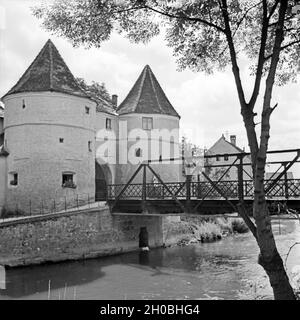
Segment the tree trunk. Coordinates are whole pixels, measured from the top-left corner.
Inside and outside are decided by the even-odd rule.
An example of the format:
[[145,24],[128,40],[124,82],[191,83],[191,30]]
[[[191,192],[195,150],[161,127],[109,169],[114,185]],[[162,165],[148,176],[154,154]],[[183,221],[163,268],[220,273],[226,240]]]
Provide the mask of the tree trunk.
[[263,256],[259,254],[259,261],[258,259],[259,264],[263,267],[269,277],[270,283],[273,289],[274,295],[274,300],[296,300],[294,292],[290,284],[284,268],[283,262],[276,248],[270,260],[264,260]]
[[273,233],[267,204],[265,196],[264,185],[264,180],[266,160],[270,133],[270,117],[275,107],[271,108],[271,102],[272,94],[278,61],[279,61],[280,49],[283,38],[283,32],[284,18],[287,6],[287,2],[283,1],[280,6],[278,24],[276,31],[272,60],[266,82],[261,122],[261,127],[260,144],[256,159],[256,166],[254,180],[254,193],[253,214],[255,219],[257,230],[257,242],[260,248],[259,263],[265,270],[269,277],[270,283],[273,289],[275,299],[288,300],[295,300],[295,295],[291,286],[282,261],[277,249]]
[[258,157],[258,161],[255,179],[255,197],[253,207],[253,212],[257,229],[257,242],[260,249],[260,253],[258,261],[260,265],[264,268],[269,278],[274,294],[274,298],[277,300],[295,300],[295,296],[284,267],[283,262],[277,250],[275,241],[272,230],[271,222],[267,205],[265,198],[264,187],[264,180],[263,176],[264,172],[263,158]]
[[274,109],[270,107],[275,76],[284,35],[284,21],[287,8],[287,1],[280,1],[280,7],[278,13],[278,19],[271,61],[266,83],[261,123],[261,127],[260,144],[258,145],[257,137],[255,129],[254,116],[253,110],[258,93],[263,68],[267,27],[269,22],[266,2],[263,2],[264,9],[261,48],[259,58],[259,63],[253,97],[249,103],[246,102],[241,81],[231,29],[226,0],[222,0],[222,10],[225,28],[232,64],[232,69],[235,80],[241,107],[241,112],[244,122],[251,154],[254,184],[253,216],[254,216],[256,227],[248,217],[243,218],[254,235],[260,249],[259,263],[265,270],[269,278],[274,294],[274,299],[291,300],[295,300],[295,296],[286,273],[282,260],[277,250],[273,234],[269,212],[265,196],[264,185],[264,179],[266,160],[270,130],[270,118],[271,114]]

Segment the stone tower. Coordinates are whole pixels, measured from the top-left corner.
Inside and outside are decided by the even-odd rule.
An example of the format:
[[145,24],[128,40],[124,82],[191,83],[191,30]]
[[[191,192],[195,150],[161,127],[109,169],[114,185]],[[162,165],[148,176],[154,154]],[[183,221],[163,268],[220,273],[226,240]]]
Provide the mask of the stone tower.
[[7,159],[7,178],[6,207],[14,209],[19,206],[24,211],[34,211],[56,206],[58,211],[65,202],[78,195],[83,199],[94,196],[95,192],[95,125],[96,103],[90,99],[77,83],[74,77],[52,42],[48,40],[38,55],[13,88],[2,98],[5,105],[4,128],[4,145],[9,155]]
[[[119,162],[116,179],[118,183],[126,183],[130,178],[136,169],[138,165],[144,161],[175,158],[179,158],[179,123],[180,117],[169,101],[151,69],[147,64],[127,96],[117,109],[119,116],[119,139],[118,143],[122,145],[118,149],[120,152],[118,156]],[[155,161],[151,165],[164,181],[168,182],[175,181],[179,181],[180,175],[180,165],[174,161],[164,162],[159,162]],[[151,182],[153,178],[153,174],[147,174],[147,181]],[[122,150],[127,150],[127,160],[126,155]],[[141,182],[141,176],[136,178]]]

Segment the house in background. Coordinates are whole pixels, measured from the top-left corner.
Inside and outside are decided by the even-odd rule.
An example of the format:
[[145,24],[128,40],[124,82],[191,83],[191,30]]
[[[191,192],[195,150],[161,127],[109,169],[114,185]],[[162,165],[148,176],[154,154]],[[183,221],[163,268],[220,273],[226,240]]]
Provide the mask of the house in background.
[[[206,166],[212,165],[216,165],[221,167],[209,168],[206,171],[213,180],[218,180],[228,167],[236,158],[236,156],[226,156],[226,154],[240,153],[244,153],[244,150],[237,146],[236,141],[236,135],[230,135],[230,141],[227,140],[223,134],[220,139],[209,149],[207,150],[205,154],[210,155],[217,155],[213,158],[206,159]],[[243,180],[252,180],[251,156],[245,156],[243,159],[244,166],[243,167]],[[222,180],[238,180],[238,170],[236,166],[233,166],[223,178]],[[275,179],[279,176],[280,172],[277,173],[268,171],[268,165],[266,165],[265,180]],[[287,179],[294,179],[293,172],[287,172]],[[285,175],[280,178],[285,180]],[[222,165],[226,165],[227,167],[222,167]],[[224,156],[217,156],[222,154]],[[235,163],[238,164],[239,160]]]
[[[209,177],[214,180],[218,180],[225,172],[228,168],[228,165],[232,164],[236,160],[236,156],[228,156],[231,154],[244,153],[245,151],[237,146],[236,140],[236,135],[230,135],[230,141],[227,140],[223,134],[218,140],[217,140],[213,146],[208,149],[205,153],[207,155],[216,155],[216,157],[211,158],[207,158],[205,163],[207,167],[205,172],[209,173]],[[250,164],[251,160],[250,156],[245,156],[243,159],[244,166],[243,179],[246,180],[252,180],[252,169]],[[238,180],[238,168],[234,165],[225,175],[222,180]],[[208,168],[213,165],[219,166],[221,167],[216,167]],[[239,164],[238,160],[235,164]],[[224,167],[221,166],[224,165]]]

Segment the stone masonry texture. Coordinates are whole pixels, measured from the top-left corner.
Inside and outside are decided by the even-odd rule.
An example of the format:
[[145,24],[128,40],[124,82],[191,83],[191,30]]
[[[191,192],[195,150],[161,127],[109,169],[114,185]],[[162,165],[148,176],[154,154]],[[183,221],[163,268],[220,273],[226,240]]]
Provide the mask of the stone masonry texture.
[[0,265],[9,266],[16,266],[36,264],[69,260],[76,260],[116,254],[131,251],[138,250],[140,227],[147,227],[149,235],[149,243],[150,247],[158,247],[163,245],[163,218],[155,216],[154,217],[124,216],[114,216],[110,214],[108,207],[82,212],[78,212],[58,214],[58,213],[45,216],[25,218],[21,220],[4,222],[0,223]]

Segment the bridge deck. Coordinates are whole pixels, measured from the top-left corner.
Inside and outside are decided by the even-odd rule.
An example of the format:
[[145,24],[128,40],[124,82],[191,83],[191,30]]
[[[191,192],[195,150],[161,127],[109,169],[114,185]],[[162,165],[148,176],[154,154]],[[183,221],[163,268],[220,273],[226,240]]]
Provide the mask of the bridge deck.
[[[107,200],[111,206],[111,211],[136,212],[146,212],[148,211],[162,213],[169,212],[205,212],[222,213],[237,212],[238,205],[241,204],[243,208],[240,214],[245,214],[244,210],[250,211],[253,204],[254,190],[252,175],[245,171],[244,166],[252,164],[250,163],[244,163],[243,158],[249,154],[243,153],[236,154],[210,155],[204,155],[203,160],[214,157],[227,156],[235,158],[233,162],[226,165],[204,165],[198,176],[199,182],[192,181],[192,170],[187,170],[186,176],[186,180],[181,182],[164,182],[161,178],[150,165],[153,161],[148,161],[141,163],[126,184],[121,184],[109,185],[107,189]],[[288,170],[296,163],[300,157],[300,149],[294,149],[290,150],[282,150],[268,151],[267,154],[296,153],[293,159],[284,161],[267,162],[270,164],[280,164],[280,166],[272,175],[269,180],[265,180],[264,187],[266,198],[269,205],[270,211],[278,209],[278,202],[285,202],[290,207],[299,208],[300,202],[300,179],[288,179]],[[212,179],[206,169],[214,168],[224,167],[225,171],[220,176],[216,182]],[[237,173],[237,180],[223,180],[231,168],[235,168]],[[157,183],[147,183],[147,170],[149,170],[152,177],[156,177]],[[190,169],[196,164],[188,161],[183,157],[181,160],[183,165]],[[142,183],[133,183],[138,175],[140,176]],[[248,178],[244,179],[244,172],[247,173]],[[161,163],[162,159],[157,162]]]
[[[141,183],[127,184],[117,184],[108,186],[108,199],[116,199],[123,189],[126,187],[120,198],[125,199],[141,199],[144,191],[147,199],[166,199],[170,198],[171,200],[173,194],[178,198],[186,198],[188,190],[186,182],[170,182],[166,183],[147,183],[144,185]],[[235,180],[231,181],[213,181],[214,185],[207,181],[195,182],[190,182],[190,198],[199,199],[205,198],[216,199],[221,198],[225,196],[231,199],[239,199],[239,181]],[[265,181],[266,196],[270,199],[296,199],[300,198],[300,179],[290,179],[286,180],[269,180]],[[254,190],[252,181],[250,180],[243,181],[242,187],[243,193],[243,198],[247,199],[252,199]]]
[[[193,211],[199,214],[220,214],[236,212],[236,207],[240,200],[241,192],[241,187],[237,181],[217,181],[212,183],[205,181],[200,182],[191,182],[189,187],[186,182],[158,183],[139,183],[129,184],[109,185],[107,199],[114,212],[138,213],[146,210],[155,213],[177,213],[184,212],[186,207],[194,208]],[[273,180],[266,180],[265,185],[267,202],[268,202],[272,212],[278,210],[277,202],[286,202],[290,208],[296,209],[300,209],[300,179],[288,179],[290,180],[277,181],[275,185]],[[252,207],[253,197],[253,181],[243,181],[242,192],[242,199],[248,208]]]

